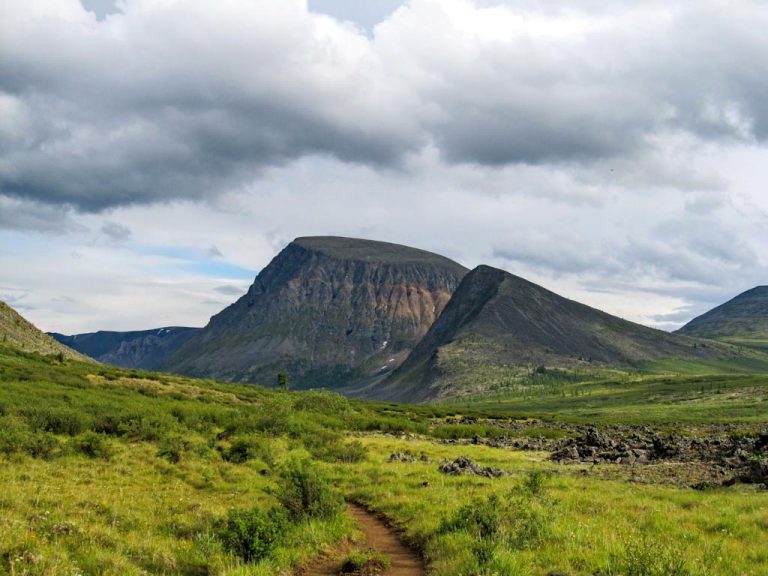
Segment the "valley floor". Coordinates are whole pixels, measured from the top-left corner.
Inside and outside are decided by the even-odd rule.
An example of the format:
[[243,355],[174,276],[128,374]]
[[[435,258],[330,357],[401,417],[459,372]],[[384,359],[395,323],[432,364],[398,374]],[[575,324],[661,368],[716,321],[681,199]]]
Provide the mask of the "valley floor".
[[[754,391],[749,398],[736,394],[743,417],[735,424],[712,424],[707,421],[664,423],[656,404],[650,421],[635,427],[613,424],[526,420],[486,408],[352,402],[328,392],[290,393],[89,365],[0,349],[0,575],[287,575],[331,557],[367,575],[400,562],[391,542],[376,546],[359,530],[359,522],[343,512],[345,499],[381,514],[424,559],[428,573],[437,576],[484,574],[545,576],[763,575],[768,573],[768,490],[759,476],[751,483],[734,473],[734,482],[702,483],[697,480],[710,461],[686,450],[696,446],[719,446],[749,469],[764,470],[767,455],[761,439],[767,428],[760,416],[762,384],[757,377],[739,381]],[[647,460],[614,462],[600,450],[619,450],[633,437],[653,448],[655,438],[674,437],[685,450],[650,452]],[[553,450],[570,446],[589,457],[552,460]],[[690,382],[691,393],[698,398],[706,392],[706,383]],[[721,391],[732,384],[716,384],[712,397],[725,398]],[[551,402],[564,401],[558,391]]]

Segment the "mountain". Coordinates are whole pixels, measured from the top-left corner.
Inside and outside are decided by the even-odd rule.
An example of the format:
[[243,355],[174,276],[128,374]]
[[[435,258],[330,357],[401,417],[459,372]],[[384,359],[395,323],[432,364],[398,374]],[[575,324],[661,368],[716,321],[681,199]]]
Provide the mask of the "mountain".
[[630,367],[641,361],[665,359],[708,359],[724,357],[734,353],[730,347],[715,344],[702,346],[697,340],[641,326],[560,296],[544,288],[504,271],[487,266],[479,266],[465,276],[445,310],[405,361],[377,390],[357,391],[363,395],[391,399],[414,401],[476,393],[490,381],[508,378],[516,369],[529,374],[532,368]]
[[93,360],[60,343],[34,326],[4,302],[0,301],[0,345],[18,349],[28,352],[34,352],[45,355],[55,355],[62,354],[64,358],[92,362]]
[[716,339],[751,346],[762,349],[768,348],[768,286],[758,286],[739,295],[727,302],[695,318],[676,332],[695,337]]
[[289,244],[259,273],[246,295],[211,319],[207,326],[193,335],[165,364],[162,368],[184,374],[272,385],[280,372],[288,372],[291,387],[338,387],[353,380],[386,374],[401,363],[439,315],[467,270],[456,262],[426,251],[390,243],[339,237],[301,237]]
[[103,331],[68,336],[57,333],[50,333],[51,337],[73,349],[104,363],[123,367],[153,370],[160,369],[168,357],[190,338],[200,328],[176,327],[166,327],[148,330],[125,332]]

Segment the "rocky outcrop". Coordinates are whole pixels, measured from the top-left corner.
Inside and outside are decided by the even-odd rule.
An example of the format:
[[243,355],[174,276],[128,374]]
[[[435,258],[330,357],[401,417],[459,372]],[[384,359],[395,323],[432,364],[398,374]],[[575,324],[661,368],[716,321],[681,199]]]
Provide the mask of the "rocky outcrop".
[[451,462],[447,462],[438,467],[438,471],[444,474],[453,475],[471,475],[492,478],[496,478],[505,475],[504,471],[500,469],[492,467],[482,467],[471,459],[465,456],[461,456]]
[[730,485],[738,482],[768,485],[768,431],[755,435],[717,434],[689,437],[676,434],[661,434],[648,427],[616,427],[602,431],[590,426],[578,437],[558,442],[558,446],[551,456],[552,460],[562,463],[586,463],[595,464],[608,463],[632,465],[642,465],[660,462],[701,463],[707,466],[708,480],[696,483],[694,487],[705,488],[716,485]]
[[246,295],[211,319],[207,326],[187,341],[166,363],[165,368],[186,374],[273,385],[279,372],[288,372],[291,388],[338,387],[354,380],[386,374],[399,365],[440,314],[467,270],[447,258],[424,251],[388,243],[336,237],[296,238],[258,276]]

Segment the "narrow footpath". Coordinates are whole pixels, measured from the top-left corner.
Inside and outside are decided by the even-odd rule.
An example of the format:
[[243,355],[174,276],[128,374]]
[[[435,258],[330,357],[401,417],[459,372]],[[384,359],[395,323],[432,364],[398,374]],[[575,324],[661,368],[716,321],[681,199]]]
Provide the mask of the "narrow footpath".
[[364,541],[356,544],[354,547],[348,548],[342,553],[329,558],[321,558],[311,562],[299,572],[303,576],[336,576],[340,573],[341,563],[345,554],[354,549],[364,550],[372,548],[380,552],[389,558],[391,565],[381,576],[426,576],[426,571],[423,563],[418,554],[404,544],[398,536],[396,532],[375,515],[364,508],[355,504],[348,504],[347,513],[359,526],[364,536]]

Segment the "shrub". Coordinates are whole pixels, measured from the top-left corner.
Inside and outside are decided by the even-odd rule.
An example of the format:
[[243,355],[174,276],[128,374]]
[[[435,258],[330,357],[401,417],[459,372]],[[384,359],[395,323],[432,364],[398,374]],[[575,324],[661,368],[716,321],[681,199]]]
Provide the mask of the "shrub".
[[544,472],[540,470],[533,470],[528,473],[523,485],[525,491],[532,496],[536,497],[543,495],[545,484],[548,479],[548,475]]
[[493,494],[487,498],[475,500],[460,508],[452,518],[444,521],[439,529],[441,533],[458,530],[465,530],[477,539],[495,539],[500,536],[502,524],[502,502],[497,495]]
[[275,507],[268,510],[253,508],[249,510],[230,510],[226,518],[218,524],[216,532],[225,548],[247,562],[257,561],[263,558],[276,546],[281,542],[288,524],[287,516],[282,509]]
[[312,412],[330,415],[339,415],[347,413],[350,407],[349,400],[342,395],[328,391],[312,391],[301,394],[294,404],[294,409],[298,411]]
[[54,408],[40,408],[30,410],[25,412],[26,419],[33,430],[49,432],[56,434],[62,434],[74,436],[89,428],[89,424],[88,420],[84,414],[78,411],[70,409]]
[[350,442],[340,445],[333,449],[330,454],[335,461],[343,463],[356,463],[361,462],[367,458],[368,450],[359,440],[354,440]]
[[550,535],[554,514],[553,503],[546,495],[546,482],[549,478],[548,474],[540,470],[533,470],[527,475],[517,493],[510,498],[508,506],[510,521],[510,543],[516,550],[529,549],[545,540]]
[[58,439],[52,434],[45,432],[36,432],[25,439],[23,447],[25,452],[31,456],[36,458],[47,459],[53,458],[60,449],[61,445]]
[[24,445],[31,433],[28,425],[23,419],[16,416],[7,415],[0,417],[0,453],[8,455],[22,450]]
[[171,434],[161,439],[158,445],[158,450],[157,455],[165,459],[169,462],[174,464],[181,461],[183,452],[186,448],[186,444],[183,437],[177,434]]
[[307,460],[296,460],[288,464],[281,472],[277,494],[278,498],[292,520],[297,521],[309,516],[318,518],[329,519],[340,513],[343,507],[343,500],[322,474],[320,470]]
[[260,458],[271,464],[272,460],[269,454],[269,445],[267,439],[251,434],[245,436],[239,437],[233,440],[229,448],[222,453],[222,457],[226,460],[235,463],[243,463],[247,461]]
[[352,463],[359,462],[365,459],[367,455],[367,450],[361,442],[356,440],[345,444],[342,435],[323,428],[317,428],[304,433],[302,439],[308,451],[317,459],[328,462],[335,462]]
[[133,440],[157,441],[168,437],[178,426],[178,422],[174,417],[167,414],[156,414],[156,415],[140,417],[127,417],[119,426],[120,433]]
[[71,445],[75,452],[85,455],[91,458],[101,458],[107,460],[111,458],[113,453],[111,445],[107,439],[103,435],[89,431],[71,440]]
[[474,500],[458,510],[452,518],[444,520],[438,531],[442,533],[457,531],[463,531],[468,533],[472,539],[471,551],[479,568],[483,568],[493,559],[496,548],[502,538],[503,527],[502,522],[502,513],[503,503],[497,495],[493,494],[487,498]]
[[522,496],[512,501],[510,507],[513,513],[511,517],[511,526],[510,543],[512,547],[519,550],[532,548],[543,541],[550,535],[553,518],[553,511],[549,501]]

